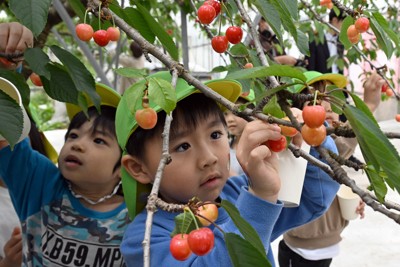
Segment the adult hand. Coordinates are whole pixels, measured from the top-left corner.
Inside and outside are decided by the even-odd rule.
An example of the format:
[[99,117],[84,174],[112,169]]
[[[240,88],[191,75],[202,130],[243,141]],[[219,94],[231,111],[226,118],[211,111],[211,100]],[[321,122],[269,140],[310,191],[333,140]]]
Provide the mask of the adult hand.
[[22,236],[20,227],[15,227],[12,233],[11,237],[7,242],[4,247],[4,252],[5,256],[0,262],[0,267],[4,266],[11,267],[20,267],[22,262]]

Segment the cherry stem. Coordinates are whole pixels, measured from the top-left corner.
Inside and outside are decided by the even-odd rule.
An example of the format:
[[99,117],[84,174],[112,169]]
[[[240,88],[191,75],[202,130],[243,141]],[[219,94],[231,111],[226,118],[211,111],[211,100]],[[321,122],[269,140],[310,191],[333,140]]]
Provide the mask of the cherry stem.
[[314,94],[314,99],[313,104],[315,107],[317,98],[318,92],[318,90],[316,90]]
[[192,210],[189,208],[188,211],[191,215],[194,221],[196,228],[197,229],[199,229],[199,224],[198,226],[197,220]]
[[233,21],[231,17],[230,13],[228,9],[224,3],[224,1],[222,1],[220,2],[223,8],[227,14],[227,15],[232,26],[234,26]]
[[86,24],[87,12],[88,14],[89,9],[86,9],[85,11],[84,20],[84,24]]
[[98,19],[99,29],[101,29],[101,6],[102,2],[100,2],[99,6],[99,10]]

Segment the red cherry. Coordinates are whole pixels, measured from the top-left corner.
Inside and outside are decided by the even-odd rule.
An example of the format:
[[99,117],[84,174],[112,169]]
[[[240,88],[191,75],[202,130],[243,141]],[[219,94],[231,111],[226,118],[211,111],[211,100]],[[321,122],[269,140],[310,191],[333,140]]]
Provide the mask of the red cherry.
[[326,116],[326,112],[324,107],[320,105],[314,105],[312,106],[306,106],[303,108],[302,115],[305,124],[312,128],[315,128],[320,126],[324,123]]
[[32,83],[37,86],[43,86],[41,79],[39,75],[33,72],[32,72],[30,76],[29,77]]
[[280,152],[286,149],[287,144],[287,140],[286,137],[282,136],[281,135],[280,139],[276,140],[268,140],[265,144],[271,151],[276,152]]
[[400,114],[396,114],[395,119],[397,122],[400,122]]
[[82,24],[77,24],[75,30],[78,38],[83,41],[90,41],[90,40],[93,36],[94,32],[92,26],[88,24],[84,23],[80,23]]
[[382,93],[385,93],[389,87],[390,86],[386,83],[382,85],[381,90]]
[[109,27],[107,30],[108,37],[110,41],[118,41],[120,37],[120,30],[118,28],[114,27]]
[[359,33],[363,33],[367,31],[369,29],[370,23],[368,18],[364,17],[361,17],[357,19],[354,25],[355,25],[355,27]]
[[144,129],[153,129],[157,122],[157,114],[153,109],[149,107],[146,107],[140,110],[137,110],[135,114],[135,118],[139,126]]
[[189,247],[188,242],[188,235],[186,234],[177,234],[171,239],[170,246],[170,251],[173,257],[178,260],[180,261],[184,261],[185,260],[190,256],[192,252]]
[[216,11],[212,5],[202,5],[198,10],[197,14],[199,19],[201,23],[205,24],[209,24],[213,21],[216,16]]
[[190,248],[193,253],[199,256],[202,256],[208,253],[213,249],[214,245],[214,234],[209,228],[205,227],[199,229],[191,231],[188,237],[188,243]]
[[226,36],[229,42],[233,44],[236,44],[241,42],[243,35],[243,31],[240,27],[236,26],[230,26],[226,31]]
[[108,34],[106,30],[98,30],[93,34],[93,38],[96,43],[97,44],[102,47],[106,46],[109,42],[110,41],[108,35]]
[[219,2],[215,0],[209,0],[205,1],[203,5],[210,5],[214,7],[216,14],[216,16],[218,16],[221,10],[221,6]]
[[251,63],[246,63],[244,66],[245,69],[253,68],[253,64]]
[[227,50],[228,46],[228,38],[227,40],[226,36],[214,36],[211,41],[212,48],[213,48],[215,52],[219,53],[223,53]]

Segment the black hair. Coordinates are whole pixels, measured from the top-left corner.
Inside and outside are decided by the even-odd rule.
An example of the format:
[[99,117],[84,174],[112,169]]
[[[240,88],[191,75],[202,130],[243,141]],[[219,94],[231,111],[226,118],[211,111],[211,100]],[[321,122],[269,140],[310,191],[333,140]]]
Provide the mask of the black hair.
[[337,20],[341,21],[345,19],[347,16],[346,12],[341,10],[340,10],[338,14],[337,15],[336,11],[333,9],[332,8],[329,14],[329,22],[332,22],[333,18],[337,18]]
[[[195,131],[201,121],[211,116],[214,116],[220,119],[226,129],[227,126],[224,115],[218,104],[215,101],[201,93],[195,93],[178,102],[176,107],[172,114],[173,118],[171,125],[170,136],[172,137],[177,134],[177,130],[184,127],[192,131]],[[145,155],[145,143],[156,135],[160,136],[163,130],[166,114],[163,110],[158,113],[157,124],[153,129],[147,130],[138,127],[130,137],[125,148],[130,155],[139,157]]]
[[137,43],[133,41],[130,45],[130,49],[132,53],[132,55],[136,58],[138,58],[142,56],[143,55],[143,51],[140,45]]
[[[88,116],[82,111],[76,114],[72,119],[65,135],[65,141],[72,129],[79,129],[81,126],[90,121],[93,120],[92,129],[92,134],[94,134],[100,130],[109,134],[114,137],[116,142],[117,142],[116,132],[115,127],[115,121],[116,107],[106,106],[102,105],[100,109],[100,114],[94,106],[88,108]],[[121,166],[122,149],[121,151],[120,156],[114,168],[114,171]]]

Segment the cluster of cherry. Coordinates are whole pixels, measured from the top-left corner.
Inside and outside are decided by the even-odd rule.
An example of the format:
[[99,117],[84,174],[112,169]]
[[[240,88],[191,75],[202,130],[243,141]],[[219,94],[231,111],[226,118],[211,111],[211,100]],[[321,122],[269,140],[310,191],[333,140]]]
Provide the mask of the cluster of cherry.
[[87,42],[91,40],[93,38],[96,44],[97,44],[102,47],[106,46],[110,41],[118,41],[120,37],[120,33],[119,29],[113,26],[110,27],[106,30],[100,29],[94,32],[94,31],[91,25],[89,24],[83,23],[79,23],[81,24],[77,24],[75,30],[77,35],[80,40]]
[[199,207],[196,213],[196,217],[201,223],[205,227],[201,227],[191,231],[189,234],[183,233],[179,233],[173,236],[170,243],[170,250],[171,254],[174,258],[178,260],[183,261],[189,258],[193,252],[195,254],[198,256],[203,256],[209,253],[214,247],[214,239],[215,239],[213,231],[207,227],[218,218],[218,207],[214,204],[206,204]]
[[366,32],[369,28],[370,24],[369,19],[365,17],[359,17],[355,22],[355,23],[349,26],[347,30],[347,35],[349,40],[352,44],[356,44],[359,42],[361,34],[362,33]]
[[[229,43],[233,44],[237,44],[241,42],[243,35],[243,31],[241,27],[237,26],[231,26],[226,29],[225,35],[217,35],[212,38],[211,43],[213,50],[218,53],[224,53],[228,49]],[[221,10],[221,3],[216,0],[206,0],[200,7],[197,12],[198,20],[203,24],[208,25],[213,22],[216,17],[220,14]]]

